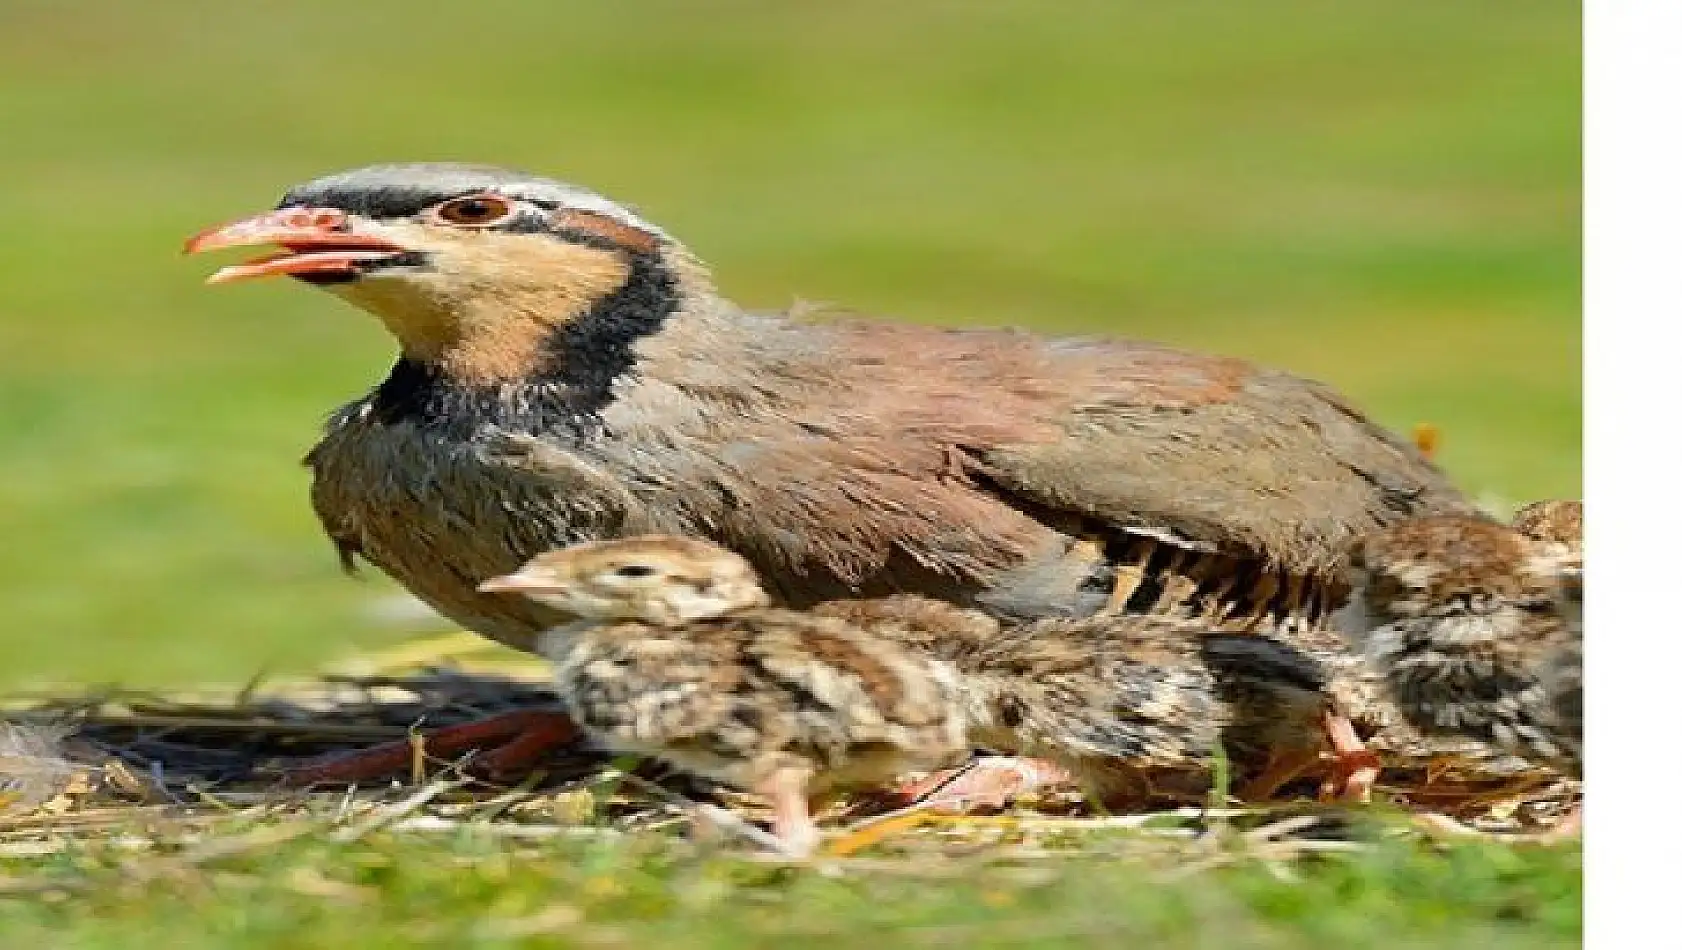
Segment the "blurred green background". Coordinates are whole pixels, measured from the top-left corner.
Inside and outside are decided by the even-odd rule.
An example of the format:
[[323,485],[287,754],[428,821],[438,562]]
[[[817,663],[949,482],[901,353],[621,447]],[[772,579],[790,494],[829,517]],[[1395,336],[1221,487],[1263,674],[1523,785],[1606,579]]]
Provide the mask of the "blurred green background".
[[1470,492],[1515,500],[1580,491],[1579,6],[1561,2],[946,2],[942,3],[418,2],[3,0],[0,4],[0,291],[0,683],[93,679],[164,684],[300,667],[429,628],[396,610],[384,581],[344,579],[309,513],[300,459],[324,414],[382,377],[393,348],[371,319],[295,283],[201,287],[214,262],[176,257],[181,239],[204,225],[266,207],[293,181],[376,160],[473,160],[520,166],[585,184],[637,205],[712,262],[725,289],[746,305],[781,306],[797,295],[909,320],[1132,335],[1254,358],[1334,383],[1397,429],[1428,419],[1444,431],[1443,463]]

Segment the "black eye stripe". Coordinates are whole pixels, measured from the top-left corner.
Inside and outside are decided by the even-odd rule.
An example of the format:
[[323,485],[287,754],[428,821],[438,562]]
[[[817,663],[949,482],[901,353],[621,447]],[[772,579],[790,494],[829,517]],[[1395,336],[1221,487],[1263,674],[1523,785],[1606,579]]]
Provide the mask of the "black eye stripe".
[[345,190],[325,189],[302,194],[289,194],[279,203],[281,208],[309,205],[336,208],[351,214],[378,219],[387,219],[411,217],[441,202],[470,193],[440,193],[432,190],[401,188],[383,188],[364,190]]
[[519,234],[527,234],[548,233],[551,229],[549,220],[546,212],[535,212],[528,210],[524,210],[517,213],[506,221],[494,226],[493,230]]
[[526,204],[551,212],[561,207],[560,202],[550,199],[537,199],[489,189],[448,192],[423,189],[398,188],[367,190],[323,190],[286,195],[276,207],[316,206],[331,207],[353,214],[378,219],[392,219],[413,217],[443,202],[482,193],[501,195],[509,200]]

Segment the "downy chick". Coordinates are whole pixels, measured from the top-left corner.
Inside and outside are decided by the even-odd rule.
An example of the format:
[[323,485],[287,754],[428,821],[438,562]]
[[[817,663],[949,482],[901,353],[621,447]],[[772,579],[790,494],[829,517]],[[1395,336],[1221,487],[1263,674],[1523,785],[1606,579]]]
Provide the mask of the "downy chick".
[[1356,594],[1344,626],[1380,674],[1409,723],[1426,734],[1463,736],[1576,776],[1581,776],[1581,574],[1556,547],[1493,521],[1475,517],[1445,516],[1416,519],[1375,533],[1358,549],[1352,562]]
[[514,574],[486,581],[482,590],[517,592],[584,619],[549,631],[541,649],[555,661],[558,689],[575,722],[596,742],[613,750],[655,757],[692,773],[765,796],[774,808],[773,831],[791,854],[808,854],[819,841],[808,798],[840,789],[881,784],[904,772],[949,765],[967,752],[957,673],[951,665],[873,637],[840,619],[772,608],[746,560],[705,542],[653,535],[629,541],[583,545],[535,557]]

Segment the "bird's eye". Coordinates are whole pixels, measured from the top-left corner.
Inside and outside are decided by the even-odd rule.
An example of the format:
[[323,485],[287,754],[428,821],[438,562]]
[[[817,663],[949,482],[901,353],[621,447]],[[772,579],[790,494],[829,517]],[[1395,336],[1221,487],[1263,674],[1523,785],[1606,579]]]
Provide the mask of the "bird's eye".
[[514,203],[504,197],[488,194],[480,194],[456,198],[437,205],[433,213],[436,218],[446,224],[464,227],[487,227],[502,222],[515,213]]
[[642,564],[627,564],[616,569],[615,574],[620,577],[627,578],[644,578],[653,576],[656,572],[653,567]]

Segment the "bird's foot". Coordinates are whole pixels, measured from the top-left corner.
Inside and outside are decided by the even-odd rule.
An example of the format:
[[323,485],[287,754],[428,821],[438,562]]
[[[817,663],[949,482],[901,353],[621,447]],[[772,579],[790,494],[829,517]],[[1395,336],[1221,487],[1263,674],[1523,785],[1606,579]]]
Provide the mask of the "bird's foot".
[[1332,749],[1333,765],[1320,790],[1320,796],[1323,801],[1337,800],[1364,803],[1369,801],[1382,767],[1380,759],[1367,748],[1346,716],[1329,711],[1323,715],[1323,724]]
[[1373,753],[1364,750],[1358,753],[1336,756],[1332,769],[1321,785],[1320,796],[1323,801],[1340,801],[1360,803],[1370,802],[1382,767],[1381,762]]
[[980,810],[996,810],[1004,808],[1015,798],[1046,786],[1071,783],[1074,779],[1067,770],[1054,763],[1040,760],[1002,756],[981,756],[961,768],[936,773],[916,782],[900,787],[894,795],[906,805],[914,805],[925,811],[949,814],[966,814]]
[[473,772],[494,777],[504,777],[528,771],[550,752],[574,743],[580,735],[576,725],[566,714],[552,710],[518,710],[351,752],[323,756],[283,771],[281,783],[295,787],[323,784],[343,784],[376,780],[405,772],[420,780],[428,758],[453,758],[479,750],[485,750],[472,761]]

